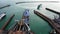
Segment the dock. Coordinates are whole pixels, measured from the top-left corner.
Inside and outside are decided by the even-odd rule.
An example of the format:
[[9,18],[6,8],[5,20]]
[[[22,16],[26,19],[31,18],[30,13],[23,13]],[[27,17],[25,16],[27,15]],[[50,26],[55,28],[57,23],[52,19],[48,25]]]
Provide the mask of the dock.
[[41,17],[47,21],[48,21],[49,24],[55,29],[58,34],[60,34],[60,28],[59,30],[60,26],[59,24],[58,24],[54,21],[46,16],[35,10],[34,9],[34,13],[40,17]]

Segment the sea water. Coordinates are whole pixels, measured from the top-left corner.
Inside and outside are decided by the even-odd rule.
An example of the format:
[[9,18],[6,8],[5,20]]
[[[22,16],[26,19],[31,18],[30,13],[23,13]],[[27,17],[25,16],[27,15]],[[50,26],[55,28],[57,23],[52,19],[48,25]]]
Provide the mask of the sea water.
[[[49,33],[52,29],[50,25],[49,25],[47,21],[43,20],[42,18],[37,16],[37,15],[34,14],[34,10],[37,10],[38,5],[41,4],[43,5],[41,7],[39,11],[38,9],[39,12],[52,19],[54,19],[54,15],[58,16],[58,15],[49,11],[45,10],[46,7],[53,9],[59,12],[60,10],[59,5],[60,7],[59,3],[24,3],[20,4],[10,3],[11,6],[9,7],[5,7],[7,8],[0,9],[0,11],[5,11],[7,15],[6,14],[6,18],[5,18],[1,21],[0,22],[0,29],[4,24],[7,20],[8,20],[11,15],[11,14],[15,14],[15,16],[6,28],[7,31],[15,22],[15,18],[16,19],[20,20],[22,18],[23,12],[26,10],[24,9],[29,9],[30,13],[30,27],[32,31],[36,34],[49,34]],[[8,2],[5,4],[10,4]]]

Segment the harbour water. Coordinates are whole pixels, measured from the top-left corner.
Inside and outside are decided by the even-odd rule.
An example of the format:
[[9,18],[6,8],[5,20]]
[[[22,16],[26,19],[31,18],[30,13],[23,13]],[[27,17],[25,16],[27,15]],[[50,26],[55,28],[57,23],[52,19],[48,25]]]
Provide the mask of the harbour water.
[[[37,10],[37,6],[40,4],[42,4],[42,5],[38,11],[43,14],[52,19],[54,19],[54,15],[58,16],[58,15],[49,11],[45,10],[46,6],[48,8],[50,8],[59,12],[60,10],[59,5],[60,7],[59,3],[46,3],[48,2],[42,3],[37,3],[39,2],[35,3],[26,3],[18,4],[12,3],[10,4],[11,6],[1,9],[0,10],[1,11],[6,12],[6,17],[0,21],[0,30],[1,28],[4,24],[9,18],[12,14],[15,14],[15,16],[6,28],[7,31],[13,24],[14,24],[16,19],[20,20],[22,18],[23,12],[26,10],[24,9],[29,9],[30,11],[29,10],[30,14],[30,27],[32,31],[36,34],[49,34],[49,33],[52,29],[52,28],[48,23],[48,22],[44,20],[40,17],[38,17],[38,16],[34,14],[34,10]],[[1,4],[0,6],[1,8]],[[0,1],[1,1],[2,0],[0,0]],[[8,5],[8,2],[7,3]]]

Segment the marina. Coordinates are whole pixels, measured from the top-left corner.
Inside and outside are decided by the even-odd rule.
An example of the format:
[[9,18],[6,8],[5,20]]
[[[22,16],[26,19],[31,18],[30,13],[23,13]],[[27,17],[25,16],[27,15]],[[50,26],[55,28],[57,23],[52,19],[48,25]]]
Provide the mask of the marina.
[[[43,1],[43,2],[40,2],[40,1],[34,1],[34,2],[33,1],[29,1],[29,2],[28,1],[21,1],[21,2],[16,0],[16,1],[15,0],[14,1],[10,1],[8,0],[8,1],[5,1],[5,3],[3,2],[3,5],[0,5],[1,6],[1,9],[0,10],[2,13],[0,13],[0,16],[2,16],[0,21],[0,34],[60,34],[60,12],[58,12],[58,11],[60,8],[59,7],[60,5],[58,3],[54,4],[55,3],[45,2]],[[50,9],[51,7],[52,9]],[[55,11],[54,9],[56,9]],[[2,2],[1,3],[2,4]],[[6,8],[6,7],[8,7]],[[2,0],[1,0],[2,1]],[[43,2],[44,2],[44,3]],[[51,6],[52,5],[52,6]],[[2,14],[2,15],[1,15]]]

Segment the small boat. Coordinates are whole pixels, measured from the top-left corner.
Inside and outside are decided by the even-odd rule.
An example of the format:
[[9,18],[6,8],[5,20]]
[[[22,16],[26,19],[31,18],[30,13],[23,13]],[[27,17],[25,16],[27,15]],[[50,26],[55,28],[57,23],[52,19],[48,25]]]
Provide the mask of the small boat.
[[60,16],[59,14],[59,18],[54,17],[54,19],[53,20],[60,25]]
[[5,14],[7,13],[3,12],[1,13],[0,14],[0,20],[4,17],[7,15]]
[[39,10],[41,8],[42,4],[38,5],[37,9]]
[[54,29],[52,30],[51,30],[50,34],[57,34],[55,29]]

